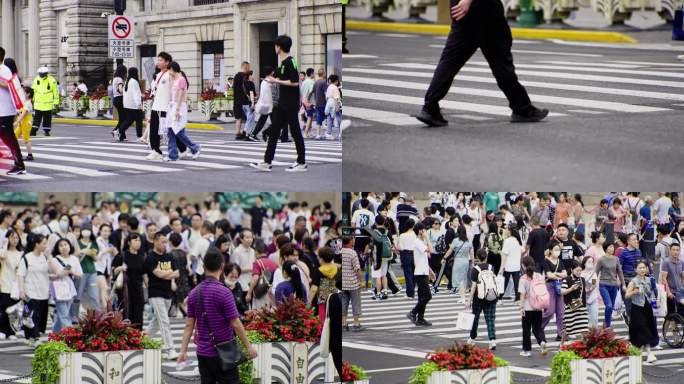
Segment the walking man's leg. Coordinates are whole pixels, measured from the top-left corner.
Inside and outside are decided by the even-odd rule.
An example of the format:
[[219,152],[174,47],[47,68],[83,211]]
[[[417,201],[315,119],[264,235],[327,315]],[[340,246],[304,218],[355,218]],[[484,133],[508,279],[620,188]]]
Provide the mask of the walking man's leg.
[[419,121],[431,126],[443,126],[447,124],[440,111],[439,106],[439,101],[443,99],[447,94],[457,73],[475,52],[477,49],[477,41],[472,36],[472,21],[464,19],[461,22],[452,24],[451,29],[429,87],[425,96],[425,103],[420,113],[416,116]]
[[35,109],[32,127],[30,134],[30,136],[35,136],[37,132],[40,128],[43,116],[43,112]]
[[150,138],[150,146],[153,151],[160,155],[162,154],[160,147],[160,143],[159,128],[160,120],[159,111],[152,110],[151,112],[149,132]]
[[43,125],[44,135],[46,136],[50,136],[51,129],[52,111],[43,111]]
[[14,116],[5,116],[0,118],[0,138],[10,150],[14,160],[15,165],[13,169],[8,172],[8,174],[12,174],[25,173],[25,167],[20,147],[13,129]]
[[288,113],[288,123],[293,140],[294,141],[297,153],[297,164],[306,164],[305,157],[305,146],[303,136],[299,124],[298,116],[296,111],[292,111]]

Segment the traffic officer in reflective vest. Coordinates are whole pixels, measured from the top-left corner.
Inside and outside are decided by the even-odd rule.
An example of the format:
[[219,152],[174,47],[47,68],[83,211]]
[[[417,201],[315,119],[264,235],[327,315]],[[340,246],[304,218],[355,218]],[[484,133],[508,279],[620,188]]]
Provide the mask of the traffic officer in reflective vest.
[[33,126],[30,135],[35,136],[42,124],[45,136],[50,136],[52,113],[53,109],[59,104],[59,94],[56,80],[52,76],[48,74],[48,68],[43,66],[38,69],[38,75],[33,82],[33,87],[34,96],[33,103],[35,114],[34,113]]
[[512,34],[504,14],[504,9],[501,0],[450,0],[451,29],[429,87],[425,96],[425,104],[416,118],[429,126],[444,126],[448,124],[440,112],[439,101],[447,95],[455,76],[479,47],[489,65],[499,87],[504,93],[512,110],[511,122],[537,122],[548,116],[548,110],[537,108],[533,106],[525,89],[520,83],[516,75],[511,52]]

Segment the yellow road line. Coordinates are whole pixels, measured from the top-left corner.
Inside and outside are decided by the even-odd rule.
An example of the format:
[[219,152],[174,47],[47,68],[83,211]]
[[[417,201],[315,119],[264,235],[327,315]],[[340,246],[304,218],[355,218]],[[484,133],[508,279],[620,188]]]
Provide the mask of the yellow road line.
[[[57,123],[69,124],[84,125],[114,126],[118,123],[114,120],[83,119],[69,118],[53,118],[53,121]],[[216,124],[204,123],[188,123],[185,127],[189,129],[204,130],[224,130],[224,128]]]

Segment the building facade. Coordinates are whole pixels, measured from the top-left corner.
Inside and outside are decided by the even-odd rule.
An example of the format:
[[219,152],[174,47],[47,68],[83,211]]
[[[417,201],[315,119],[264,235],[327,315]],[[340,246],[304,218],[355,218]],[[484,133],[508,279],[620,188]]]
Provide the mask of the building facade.
[[[338,0],[128,0],[125,15],[132,16],[134,22],[135,48],[133,58],[124,60],[124,65],[139,67],[141,78],[148,84],[153,74],[157,54],[162,51],[168,51],[185,71],[190,83],[189,95],[196,99],[203,89],[210,88],[225,90],[226,79],[238,71],[241,61],[250,61],[257,77],[267,65],[274,66],[278,64],[274,49],[275,38],[280,34],[289,34],[293,40],[292,54],[302,67],[325,68],[329,72],[341,73],[341,6]],[[0,20],[0,41],[7,52],[7,56],[17,59],[21,77],[33,78],[39,65],[47,65],[53,75],[64,84],[71,84],[83,78],[91,90],[96,84],[106,84],[113,72],[114,60],[108,57],[107,29],[107,17],[113,10],[113,0],[2,0]]]

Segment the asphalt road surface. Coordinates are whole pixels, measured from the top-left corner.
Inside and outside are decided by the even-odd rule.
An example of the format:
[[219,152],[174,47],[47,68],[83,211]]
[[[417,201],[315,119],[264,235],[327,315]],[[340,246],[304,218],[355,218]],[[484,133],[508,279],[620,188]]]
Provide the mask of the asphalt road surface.
[[684,157],[684,138],[681,129],[684,113],[684,62],[675,59],[684,49],[684,44],[669,41],[669,32],[662,31],[662,43],[629,45],[522,40],[514,40],[513,55],[518,75],[535,105],[552,111],[545,122],[530,124],[510,124],[508,104],[479,50],[457,76],[441,108],[450,125],[442,128],[427,128],[412,117],[420,111],[424,97],[446,37],[351,31],[348,44],[353,54],[344,56],[343,92],[345,116],[353,123],[343,136],[345,145],[343,178],[345,190],[399,189],[403,190],[480,189],[502,190],[538,188],[553,190],[581,187],[586,190],[645,188],[654,185],[666,188],[676,188]]
[[[222,131],[189,130],[188,136],[203,147],[199,160],[186,159],[176,162],[148,161],[143,158],[151,151],[146,144],[113,142],[108,126],[54,125],[51,137],[44,137],[42,130],[33,140],[35,161],[26,162],[28,175],[8,176],[0,170],[0,188],[5,191],[71,191],[75,190],[96,191],[204,191],[213,190],[247,191],[262,190],[295,191],[330,191],[339,190],[341,183],[342,144],[338,141],[306,141],[306,152],[309,171],[302,173],[286,173],[284,169],[297,159],[293,142],[278,145],[272,173],[262,173],[248,166],[249,162],[262,161],[266,146],[264,142],[235,142],[232,128]],[[11,165],[10,159],[0,159],[0,169],[7,168]],[[135,132],[129,129],[129,139],[135,138]],[[20,143],[24,157],[26,153],[25,147]]]
[[[404,316],[417,302],[402,295],[403,291],[384,301],[373,301],[368,290],[362,294],[362,322],[366,329],[360,332],[343,332],[343,352],[344,358],[367,369],[372,383],[405,384],[416,366],[425,361],[425,355],[439,347],[445,347],[456,341],[465,342],[470,331],[458,330],[456,324],[458,313],[464,311],[464,306],[458,303],[458,296],[442,290],[428,303],[425,318],[433,323],[433,327],[416,327]],[[556,333],[555,322],[551,322],[545,330],[550,353],[545,357],[541,355],[534,339],[532,357],[521,357],[522,339],[518,305],[509,300],[503,300],[497,305],[496,318],[497,355],[508,361],[511,366],[514,382],[544,383],[550,375],[550,362],[559,345],[555,340]],[[684,360],[681,349],[672,349],[666,346],[654,352],[659,359],[655,365],[643,366],[646,383],[678,383],[684,375]],[[483,314],[480,319],[476,344],[487,348],[487,332]],[[628,330],[625,324],[615,316],[613,326],[618,336],[627,337]],[[598,318],[603,319],[602,308]]]

